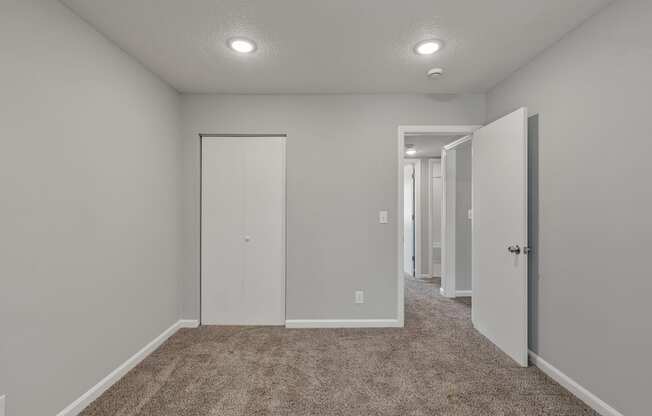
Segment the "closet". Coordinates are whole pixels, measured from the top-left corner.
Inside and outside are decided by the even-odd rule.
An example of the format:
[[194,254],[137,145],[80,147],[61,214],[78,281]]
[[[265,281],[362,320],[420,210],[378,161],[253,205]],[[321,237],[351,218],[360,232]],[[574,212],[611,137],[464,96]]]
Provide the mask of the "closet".
[[285,136],[223,136],[201,136],[201,324],[224,325],[284,325],[285,318]]

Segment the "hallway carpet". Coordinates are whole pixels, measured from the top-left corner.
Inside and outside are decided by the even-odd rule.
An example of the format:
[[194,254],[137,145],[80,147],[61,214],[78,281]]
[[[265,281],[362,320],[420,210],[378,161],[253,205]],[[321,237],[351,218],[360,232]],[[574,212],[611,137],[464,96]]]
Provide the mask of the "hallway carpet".
[[534,367],[520,368],[473,329],[470,320],[470,300],[448,300],[440,296],[438,282],[406,279],[406,329],[290,329],[270,327],[202,327],[198,329],[182,329],[86,409],[83,416],[138,416],[321,415],[389,415],[393,416],[450,415],[502,415],[553,416],[598,415]]

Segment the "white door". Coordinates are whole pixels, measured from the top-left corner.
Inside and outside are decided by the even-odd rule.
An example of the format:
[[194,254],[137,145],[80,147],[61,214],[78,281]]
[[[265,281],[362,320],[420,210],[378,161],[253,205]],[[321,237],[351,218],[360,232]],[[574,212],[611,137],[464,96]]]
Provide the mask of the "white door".
[[403,212],[404,218],[404,272],[409,275],[415,276],[415,231],[414,222],[415,218],[414,195],[414,165],[407,163],[404,166],[404,208]]
[[284,325],[285,316],[285,137],[203,137],[202,141],[201,218],[201,324],[228,325]]
[[473,291],[472,316],[474,327],[522,366],[528,365],[527,336],[527,256],[524,252],[528,242],[527,229],[527,109],[522,108],[474,132],[472,148],[473,212],[473,245],[472,249]]

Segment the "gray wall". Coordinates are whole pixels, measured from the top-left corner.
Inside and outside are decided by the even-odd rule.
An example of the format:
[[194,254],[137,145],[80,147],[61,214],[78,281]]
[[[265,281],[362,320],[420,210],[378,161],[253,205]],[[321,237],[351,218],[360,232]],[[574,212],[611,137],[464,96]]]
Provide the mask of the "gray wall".
[[[199,192],[199,133],[287,133],[287,318],[295,319],[396,318],[397,244],[397,127],[402,124],[477,124],[486,118],[484,96],[416,95],[182,95],[182,116],[185,166],[184,199],[184,216],[185,220],[183,314],[187,318],[196,318],[198,314],[199,286]],[[390,211],[390,224],[378,224],[378,212],[382,208]],[[365,291],[365,305],[354,305],[354,292],[357,288]]]
[[179,150],[178,95],[71,13],[58,2],[46,0],[3,0],[0,4],[0,180],[2,199],[0,206],[0,394],[7,394],[8,416],[55,415],[178,319],[178,281],[179,221],[178,198]]
[[534,218],[531,223],[535,254],[530,281],[530,347],[543,358],[624,414],[633,416],[649,414],[652,337],[650,298],[652,283],[649,258],[652,245],[652,194],[650,190],[652,143],[652,127],[649,122],[652,96],[652,4],[649,0],[623,1],[615,2],[491,91],[488,96],[489,118],[494,119],[520,106],[528,106],[530,113],[539,117],[530,118],[536,171]]
[[468,212],[472,205],[472,162],[471,141],[459,145],[455,148],[456,166],[456,196],[455,231],[456,235],[455,246],[455,287],[456,291],[465,290],[472,290],[471,285],[472,277],[471,273],[472,255],[472,224],[468,217]]

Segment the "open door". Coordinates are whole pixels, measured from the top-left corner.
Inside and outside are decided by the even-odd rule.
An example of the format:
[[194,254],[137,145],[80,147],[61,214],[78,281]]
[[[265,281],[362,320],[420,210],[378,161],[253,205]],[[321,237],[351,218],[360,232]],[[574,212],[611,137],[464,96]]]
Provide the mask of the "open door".
[[476,131],[473,136],[472,176],[473,190],[473,245],[472,249],[473,293],[472,320],[476,329],[522,366],[528,366],[527,325],[527,146],[527,108],[522,108]]
[[415,177],[414,165],[407,163],[404,166],[404,208],[403,212],[404,218],[404,271],[406,275],[415,276],[416,265],[415,262],[415,202],[415,189],[414,185]]

